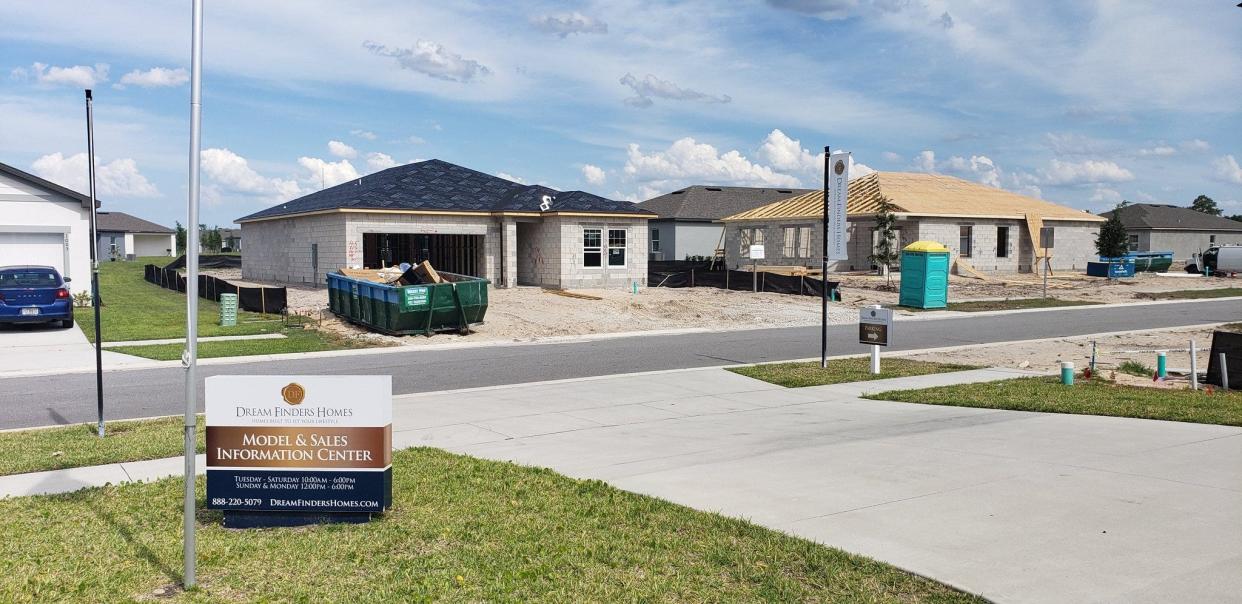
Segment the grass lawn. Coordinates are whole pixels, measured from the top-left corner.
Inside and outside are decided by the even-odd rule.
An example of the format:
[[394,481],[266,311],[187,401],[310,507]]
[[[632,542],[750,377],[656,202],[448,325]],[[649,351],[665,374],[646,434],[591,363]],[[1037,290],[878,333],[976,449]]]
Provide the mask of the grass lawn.
[[[186,298],[183,294],[144,281],[144,264],[167,265],[173,259],[166,257],[146,257],[130,261],[100,262],[101,330],[104,342],[174,338],[185,337]],[[244,335],[281,332],[282,326],[278,316],[268,316],[242,311],[238,311],[238,326],[224,327],[218,325],[219,307],[216,302],[200,298],[199,303],[199,337],[223,335]],[[91,342],[94,338],[93,308],[75,308],[75,319]]]
[[881,358],[881,374],[877,375],[870,374],[870,357],[849,357],[849,358],[829,360],[827,369],[821,368],[819,362],[778,363],[729,368],[731,372],[786,387],[804,387],[939,373],[978,369],[974,366],[917,361],[900,358]]
[[469,458],[430,449],[410,449],[394,454],[394,508],[369,524],[257,530],[225,530],[217,512],[199,512],[197,590],[156,598],[152,592],[181,581],[181,482],[177,479],[83,490],[71,494],[0,500],[0,579],[0,600],[7,602],[107,602],[156,599],[181,602],[332,601],[353,602],[585,602],[978,602],[982,600],[884,564],[753,525],[619,490],[598,481],[572,480],[548,470]]
[[[288,330],[284,339],[237,340],[198,342],[198,358],[207,358],[306,352],[374,347],[375,343],[364,340],[341,337],[335,334],[313,330]],[[111,351],[158,360],[173,360],[180,359],[184,346],[180,344],[158,344],[142,346],[122,346],[107,348]]]
[[946,309],[925,309],[900,307],[904,310],[920,312],[939,310],[944,310],[964,312],[976,312],[1006,310],[1021,310],[1060,307],[1094,305],[1100,302],[1077,300],[1067,300],[1055,298],[1018,298],[1020,299],[949,302]]
[[1031,377],[991,382],[883,392],[866,396],[871,399],[954,406],[1126,417],[1236,426],[1242,426],[1242,392],[1232,391],[1228,393],[1217,391],[1210,395],[1198,391],[1148,388],[1115,384],[1103,379],[1077,380],[1074,386],[1062,386],[1057,377]]
[[1143,299],[1160,300],[1199,299],[1210,298],[1233,297],[1242,296],[1242,287],[1226,287],[1228,288],[1188,290],[1183,290],[1164,292],[1155,292],[1151,293],[1145,292],[1136,293],[1134,297]]
[[[161,458],[179,455],[183,452],[183,417],[163,419],[107,422],[105,439],[97,438],[95,424],[82,424],[53,428],[5,432],[0,432],[0,475],[4,475]],[[198,448],[201,453],[204,445],[204,421],[200,415],[198,426]]]

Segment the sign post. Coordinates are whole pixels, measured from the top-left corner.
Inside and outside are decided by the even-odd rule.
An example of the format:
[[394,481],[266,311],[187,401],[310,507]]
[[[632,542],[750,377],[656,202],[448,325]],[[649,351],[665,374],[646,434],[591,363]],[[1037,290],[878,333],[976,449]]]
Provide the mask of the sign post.
[[182,361],[185,368],[184,455],[183,549],[184,572],[183,585],[188,590],[196,585],[195,531],[196,481],[195,463],[196,445],[197,379],[196,375],[197,345],[199,242],[199,210],[201,154],[201,61],[203,37],[203,0],[194,0],[192,7],[190,130],[188,201],[186,239],[186,277],[187,339]]
[[827,368],[828,283],[827,278],[829,260],[848,260],[846,225],[850,156],[849,152],[832,153],[829,147],[825,146],[824,154],[825,158],[823,218],[822,230],[823,234],[823,249],[821,267],[822,290],[821,295],[821,368]]
[[1048,274],[1050,270],[1050,261],[1049,250],[1054,247],[1054,229],[1051,227],[1040,227],[1040,244],[1043,249],[1043,298],[1047,299],[1047,292]]
[[288,526],[330,522],[364,522],[391,506],[392,493],[391,376],[214,376],[206,379],[206,440],[207,508],[224,510],[224,526],[232,528]]
[[893,314],[891,309],[886,309],[879,305],[873,305],[860,309],[859,321],[859,342],[870,346],[871,352],[871,360],[870,373],[877,376],[880,372],[880,346],[889,346],[892,329]]

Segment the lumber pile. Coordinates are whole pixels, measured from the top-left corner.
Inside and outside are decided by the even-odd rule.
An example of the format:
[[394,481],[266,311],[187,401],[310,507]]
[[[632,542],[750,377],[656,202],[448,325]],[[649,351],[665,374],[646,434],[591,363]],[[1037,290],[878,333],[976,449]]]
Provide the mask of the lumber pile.
[[[967,277],[989,283],[993,283],[1010,286],[1029,286],[1042,285],[1042,280],[1034,278],[1010,277],[1003,278],[988,276],[978,271],[968,262],[959,258],[954,260],[955,275],[963,277]],[[1048,284],[1049,289],[1074,289],[1073,285],[1049,279]]]
[[598,301],[603,299],[602,297],[563,290],[557,289],[545,289],[543,291],[565,297],[586,300]]

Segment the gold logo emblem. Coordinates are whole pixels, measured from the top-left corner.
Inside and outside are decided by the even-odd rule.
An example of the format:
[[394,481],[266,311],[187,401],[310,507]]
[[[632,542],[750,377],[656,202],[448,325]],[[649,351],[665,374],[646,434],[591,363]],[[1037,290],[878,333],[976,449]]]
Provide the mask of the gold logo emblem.
[[834,171],[836,175],[842,175],[845,169],[845,165],[842,160],[838,160],[834,166]]
[[305,391],[304,387],[296,383],[290,383],[281,389],[281,393],[284,400],[287,404],[294,405],[298,405],[303,402],[305,395]]

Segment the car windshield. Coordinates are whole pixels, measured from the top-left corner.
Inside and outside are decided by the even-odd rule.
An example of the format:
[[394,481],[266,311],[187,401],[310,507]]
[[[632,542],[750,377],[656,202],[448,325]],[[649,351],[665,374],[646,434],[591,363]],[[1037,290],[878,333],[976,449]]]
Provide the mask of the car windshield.
[[60,286],[59,276],[53,271],[47,270],[25,270],[10,270],[0,271],[0,289],[9,288],[40,287]]

